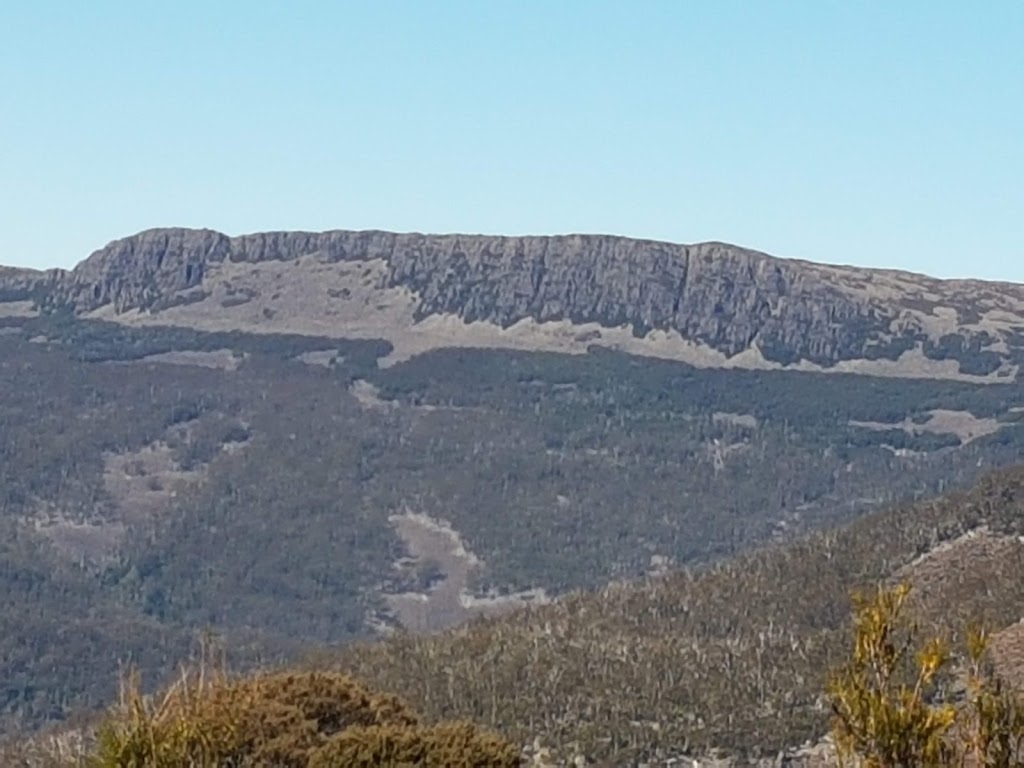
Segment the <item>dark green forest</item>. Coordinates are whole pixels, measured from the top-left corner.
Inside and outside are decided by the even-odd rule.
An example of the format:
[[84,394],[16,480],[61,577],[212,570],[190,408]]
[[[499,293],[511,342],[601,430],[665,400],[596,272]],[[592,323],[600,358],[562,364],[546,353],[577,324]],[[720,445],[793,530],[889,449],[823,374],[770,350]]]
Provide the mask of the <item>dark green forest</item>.
[[[985,472],[1020,460],[1024,435],[1018,424],[1024,391],[1018,384],[979,386],[947,382],[799,373],[706,370],[594,348],[585,356],[481,350],[441,350],[383,369],[376,362],[389,351],[388,343],[289,336],[203,333],[177,328],[134,329],[59,315],[33,319],[0,319],[0,643],[0,727],[33,727],[112,700],[119,663],[129,660],[155,679],[193,652],[198,634],[207,628],[223,635],[239,666],[298,658],[310,648],[374,639],[374,626],[395,624],[383,595],[405,588],[394,564],[407,554],[388,517],[406,509],[448,521],[483,563],[473,583],[480,594],[543,587],[553,596],[646,576],[655,557],[702,572],[728,557],[847,523],[866,511],[968,485]],[[952,432],[910,433],[895,424],[926,424],[934,410],[962,411],[999,422],[997,430],[965,443]],[[117,457],[150,456],[158,445],[182,480],[170,488],[144,468],[122,471]],[[225,353],[232,364],[223,368],[160,362],[151,356],[183,351]],[[119,495],[112,481],[135,471],[161,503],[147,506]],[[368,382],[387,407],[370,408],[351,393],[354,382]],[[869,429],[850,422],[891,423],[891,429]],[[306,353],[320,353],[324,366],[301,361]]]

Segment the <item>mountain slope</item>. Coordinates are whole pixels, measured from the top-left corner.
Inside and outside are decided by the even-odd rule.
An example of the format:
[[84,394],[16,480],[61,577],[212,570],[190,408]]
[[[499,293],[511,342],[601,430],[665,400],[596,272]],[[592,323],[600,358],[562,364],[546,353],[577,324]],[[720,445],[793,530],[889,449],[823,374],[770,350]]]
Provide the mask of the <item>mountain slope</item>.
[[322,233],[280,232],[230,237],[210,230],[154,229],[107,245],[70,272],[40,273],[31,292],[23,275],[0,277],[0,296],[33,296],[44,308],[65,307],[122,321],[188,325],[214,331],[243,326],[253,330],[365,337],[374,331],[396,345],[398,358],[440,346],[508,346],[582,352],[592,343],[709,366],[779,367],[986,380],[1013,378],[1024,355],[1024,287],[1010,284],[938,280],[902,272],[827,266],[788,260],[721,243],[679,245],[606,236],[504,237],[333,231]]
[[770,756],[825,734],[828,714],[822,703],[826,672],[847,655],[850,590],[902,580],[914,585],[914,610],[925,626],[961,634],[968,620],[982,620],[995,629],[1008,628],[995,637],[996,660],[1012,680],[1022,667],[1017,625],[1024,611],[1024,467],[990,476],[970,491],[870,515],[842,529],[744,555],[708,570],[679,572],[638,583],[622,584],[432,637],[406,636],[345,652],[334,662],[385,688],[399,690],[431,716],[467,716],[492,725],[526,744],[536,737],[544,745],[619,764],[718,750],[745,757]]
[[[243,664],[296,657],[304,648],[371,640],[400,630],[427,631],[682,566],[707,567],[757,548],[846,523],[871,510],[968,486],[987,471],[1019,462],[1024,454],[1024,391],[1015,375],[1015,286],[956,283],[787,262],[721,245],[674,246],[613,238],[468,238],[377,233],[273,234],[231,238],[215,233],[163,229],[113,243],[71,272],[0,270],[0,588],[6,606],[0,638],[0,727],[35,726],[111,699],[118,660],[131,657],[153,678],[190,653],[203,627],[224,633]],[[934,330],[954,328],[972,339],[961,359],[929,360],[940,348],[925,344],[897,360],[866,360],[880,337],[851,317]],[[800,360],[783,370],[752,347],[726,358],[742,342],[741,326],[761,341],[777,337]],[[983,377],[966,372],[989,353],[999,356],[999,369]],[[921,375],[899,378],[862,375],[868,371]]]

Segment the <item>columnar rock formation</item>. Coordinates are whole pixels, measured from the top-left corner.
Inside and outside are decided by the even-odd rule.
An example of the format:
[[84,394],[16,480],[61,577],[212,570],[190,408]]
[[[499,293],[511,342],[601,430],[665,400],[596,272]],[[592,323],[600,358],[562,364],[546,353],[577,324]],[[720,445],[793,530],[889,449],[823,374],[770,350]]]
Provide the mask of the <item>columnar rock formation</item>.
[[509,237],[406,234],[375,231],[277,232],[231,237],[211,230],[158,229],[109,243],[69,272],[0,271],[0,300],[34,299],[43,309],[68,308],[82,315],[107,306],[117,314],[160,310],[183,291],[201,291],[210,270],[226,263],[296,262],[304,258],[326,263],[381,262],[385,265],[377,290],[404,289],[415,299],[414,321],[440,315],[507,328],[521,321],[595,323],[608,328],[627,326],[637,338],[659,330],[730,357],[754,350],[760,359],[782,365],[805,363],[828,368],[850,360],[896,360],[911,353],[932,361],[954,361],[962,375],[1012,378],[1024,356],[1024,286],[976,281],[943,281],[909,273],[828,266],[782,259],[723,243],[681,245],[608,236]]

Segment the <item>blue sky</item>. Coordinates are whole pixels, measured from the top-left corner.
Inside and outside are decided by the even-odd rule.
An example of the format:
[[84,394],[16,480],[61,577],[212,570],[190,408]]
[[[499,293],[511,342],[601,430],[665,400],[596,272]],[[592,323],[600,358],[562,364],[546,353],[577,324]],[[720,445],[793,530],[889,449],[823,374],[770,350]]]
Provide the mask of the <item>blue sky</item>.
[[151,226],[209,226],[232,234],[269,229],[369,228],[501,234],[599,232],[684,242],[723,239],[783,256],[1024,282],[1024,1],[713,0],[527,0],[315,2],[59,2],[7,0],[0,6],[0,264],[68,267],[110,240]]

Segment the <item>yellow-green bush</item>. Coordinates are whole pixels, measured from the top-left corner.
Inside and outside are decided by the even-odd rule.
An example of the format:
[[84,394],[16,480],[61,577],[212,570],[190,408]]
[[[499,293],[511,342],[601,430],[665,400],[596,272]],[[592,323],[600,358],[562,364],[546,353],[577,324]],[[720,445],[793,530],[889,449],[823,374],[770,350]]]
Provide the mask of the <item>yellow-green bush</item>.
[[[906,619],[904,608],[911,587],[904,585],[857,597],[851,659],[831,676],[829,691],[834,718],[833,731],[841,763],[874,768],[935,768],[957,766],[976,768],[1007,768],[1024,764],[1024,708],[1016,695],[1004,689],[985,661],[989,637],[981,628],[968,628],[966,654],[959,665],[943,639],[935,637],[922,642],[916,626]],[[964,696],[954,696],[952,683],[958,678],[964,683]]]
[[99,729],[97,747],[90,768],[240,768],[262,766],[281,768],[330,768],[353,765],[492,766],[500,767],[518,765],[517,751],[497,736],[479,731],[467,723],[424,727],[397,697],[372,693],[344,674],[305,672],[292,674],[279,673],[232,680],[223,675],[185,676],[158,700],[141,696],[137,680],[130,680],[123,693],[121,704]]

